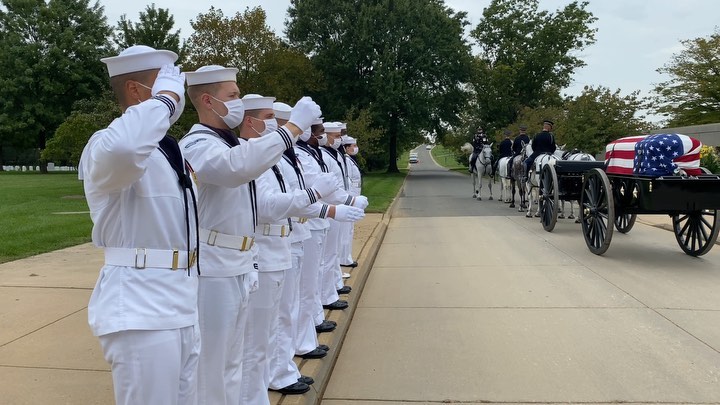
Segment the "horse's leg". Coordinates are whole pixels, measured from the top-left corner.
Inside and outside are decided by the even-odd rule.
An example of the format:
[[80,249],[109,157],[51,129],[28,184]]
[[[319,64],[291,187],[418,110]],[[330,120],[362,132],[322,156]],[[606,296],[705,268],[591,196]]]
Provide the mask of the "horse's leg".
[[[560,202],[558,218],[560,219],[564,219],[565,218],[564,213],[565,202],[564,200]],[[572,207],[572,202],[571,205]]]
[[573,219],[575,218],[574,213],[574,201],[572,200],[569,201],[570,207],[570,213],[568,217],[568,219]]
[[511,198],[509,207],[511,208],[515,208],[515,180],[511,179],[510,181],[511,187]]
[[481,196],[482,186],[482,178],[483,176],[481,172],[479,166],[477,169],[478,174],[477,179],[477,200],[480,201],[482,200]]
[[[493,180],[491,177],[488,177],[488,183],[489,193],[490,195],[489,200],[493,200],[492,188]],[[488,170],[492,171],[492,167]],[[486,165],[486,169],[487,171],[487,167]]]

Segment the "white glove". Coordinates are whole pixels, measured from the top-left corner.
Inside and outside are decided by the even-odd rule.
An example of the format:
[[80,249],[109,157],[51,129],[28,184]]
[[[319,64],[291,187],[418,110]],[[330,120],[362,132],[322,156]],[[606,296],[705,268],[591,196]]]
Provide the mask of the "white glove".
[[180,101],[184,98],[185,88],[185,74],[180,72],[179,68],[171,64],[167,64],[161,68],[153,85],[151,91],[153,97],[162,91],[166,91],[175,93]]
[[338,189],[338,183],[337,179],[335,175],[331,173],[323,173],[319,175],[315,181],[312,186],[312,189],[321,197],[327,197]]
[[258,272],[256,271],[251,271],[247,273],[246,272],[244,282],[248,293],[253,293],[257,291],[259,287]]
[[340,222],[354,222],[360,219],[364,218],[365,215],[363,210],[359,208],[354,207],[345,205],[335,205],[335,214],[333,219]]
[[307,96],[303,97],[296,103],[291,112],[289,122],[295,125],[303,131],[311,127],[312,122],[319,118],[322,114],[320,107],[310,98],[310,97]]
[[369,203],[367,197],[363,196],[364,195],[360,195],[354,198],[353,207],[357,207],[364,210],[367,207]]

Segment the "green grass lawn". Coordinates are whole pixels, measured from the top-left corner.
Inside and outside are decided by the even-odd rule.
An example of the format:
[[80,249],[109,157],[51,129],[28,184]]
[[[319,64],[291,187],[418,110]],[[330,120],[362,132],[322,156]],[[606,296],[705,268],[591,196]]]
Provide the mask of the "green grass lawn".
[[441,145],[436,145],[431,151],[431,153],[436,162],[440,165],[451,170],[463,172],[467,172],[467,166],[459,164],[455,158],[455,156],[452,152]]
[[77,173],[56,173],[48,174],[26,173],[0,173],[0,263],[54,250],[90,241],[92,224],[88,213],[74,214],[53,214],[57,212],[87,212],[88,208],[84,198],[82,184],[77,178]]
[[[83,243],[90,241],[92,225],[85,200],[82,184],[77,178],[77,173],[53,173],[49,174],[0,172],[0,263],[14,260]],[[367,196],[370,204],[366,211],[374,213],[385,212],[398,192],[405,178],[406,170],[396,174],[372,173],[363,176],[363,195]],[[82,212],[77,214],[53,214],[58,212]]]
[[[373,213],[384,213],[388,208],[392,201],[399,191],[404,181],[407,171],[401,169],[400,173],[389,174],[382,172],[364,174],[362,180],[362,194],[368,198],[369,202],[366,212]],[[401,166],[399,162],[397,166]]]

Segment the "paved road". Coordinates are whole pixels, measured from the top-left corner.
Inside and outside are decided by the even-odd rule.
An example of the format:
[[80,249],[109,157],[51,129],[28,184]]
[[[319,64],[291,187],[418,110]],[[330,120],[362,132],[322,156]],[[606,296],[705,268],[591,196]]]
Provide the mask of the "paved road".
[[553,233],[544,232],[537,219],[526,219],[497,201],[472,201],[467,177],[437,168],[420,148],[420,163],[412,168],[372,270],[324,396],[324,405],[336,405],[464,402],[469,403],[720,403],[720,247],[699,259],[683,255],[671,232],[638,223],[629,235],[616,234],[605,256],[593,256],[586,247],[578,224],[562,220]]

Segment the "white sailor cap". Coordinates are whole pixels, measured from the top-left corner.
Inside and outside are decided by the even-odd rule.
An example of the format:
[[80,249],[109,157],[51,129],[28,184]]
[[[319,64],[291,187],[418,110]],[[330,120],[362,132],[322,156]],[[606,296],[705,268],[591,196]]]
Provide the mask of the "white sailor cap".
[[225,82],[236,82],[238,70],[237,68],[227,68],[217,65],[208,65],[200,68],[193,72],[185,72],[188,87],[189,86]]
[[342,130],[343,129],[347,129],[347,127],[346,123],[340,122],[337,123],[340,125],[340,129]]
[[342,139],[342,144],[345,145],[350,145],[358,143],[356,142],[358,141],[354,138],[349,136],[343,136]]
[[336,122],[327,122],[325,123],[324,124],[325,132],[328,133],[337,133],[341,132],[341,128],[340,123]]
[[167,64],[174,64],[178,57],[177,53],[167,50],[157,50],[151,47],[143,45],[135,45],[123,50],[118,56],[103,58],[99,60],[107,65],[109,76],[112,77],[130,73],[154,69],[158,69]]
[[275,97],[266,97],[256,94],[248,94],[243,96],[242,100],[245,107],[245,111],[252,110],[269,109],[273,109],[273,102],[275,101]]
[[323,117],[319,117],[313,121],[311,125],[322,125],[323,123]]
[[273,108],[276,118],[284,120],[289,120],[292,111],[292,107],[287,104],[280,102],[273,103]]

